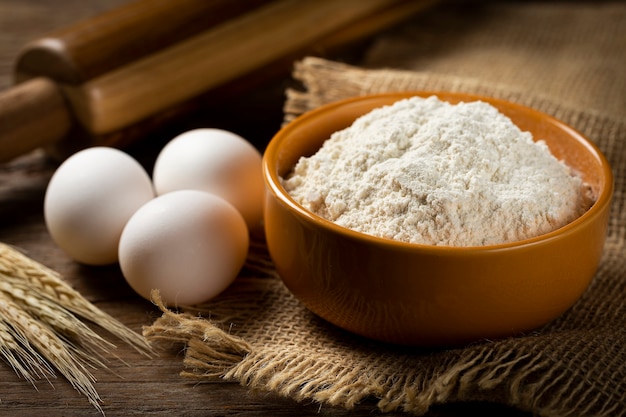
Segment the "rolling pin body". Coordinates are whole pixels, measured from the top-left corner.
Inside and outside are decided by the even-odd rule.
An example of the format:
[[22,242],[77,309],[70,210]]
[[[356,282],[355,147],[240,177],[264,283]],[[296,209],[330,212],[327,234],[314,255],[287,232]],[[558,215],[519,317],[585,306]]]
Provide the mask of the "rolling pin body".
[[398,0],[319,0],[313,1],[291,0],[274,1],[252,13],[246,14],[225,24],[176,44],[157,53],[105,74],[77,87],[68,87],[65,91],[80,122],[91,132],[97,135],[107,134],[127,127],[163,110],[192,98],[198,94],[237,78],[319,40],[325,35],[333,32],[372,13],[378,13]]

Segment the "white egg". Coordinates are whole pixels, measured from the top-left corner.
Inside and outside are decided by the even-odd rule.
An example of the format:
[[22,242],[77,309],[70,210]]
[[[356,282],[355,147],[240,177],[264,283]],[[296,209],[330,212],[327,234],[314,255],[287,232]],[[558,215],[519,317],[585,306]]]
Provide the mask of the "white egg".
[[73,259],[83,264],[100,265],[115,263],[117,259],[119,238],[126,223],[138,208],[154,197],[154,190],[148,174],[138,162],[126,153],[116,149],[105,147],[94,147],[77,152],[62,163],[54,173],[47,187],[44,202],[44,215],[47,228],[53,240]]
[[159,196],[139,209],[128,222],[122,234],[119,247],[119,261],[122,272],[129,285],[142,297],[150,299],[151,289],[158,289],[163,300],[168,304],[181,305],[191,305],[204,302],[219,294],[233,282],[244,263],[249,248],[249,238],[247,226],[240,213],[230,204],[218,196],[197,190],[181,190]]
[[262,156],[256,148],[243,138],[231,132],[219,129],[205,128],[188,131],[178,136],[164,146],[156,159],[152,177],[157,195],[181,189],[194,189],[213,193],[225,199],[239,210],[251,231],[261,227],[263,212],[264,183],[262,176]]

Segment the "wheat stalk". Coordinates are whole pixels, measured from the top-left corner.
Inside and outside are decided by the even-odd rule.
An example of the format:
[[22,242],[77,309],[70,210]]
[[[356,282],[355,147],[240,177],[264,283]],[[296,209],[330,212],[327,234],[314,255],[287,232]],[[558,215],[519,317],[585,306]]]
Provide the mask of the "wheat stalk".
[[86,396],[91,404],[103,414],[99,396],[94,386],[95,379],[87,368],[104,367],[101,354],[116,346],[98,334],[80,319],[87,320],[111,333],[143,354],[151,356],[152,350],[146,339],[96,307],[65,282],[58,273],[26,256],[8,245],[0,243],[0,354],[17,374],[34,385],[37,379],[54,376],[54,368],[63,375],[77,391]]

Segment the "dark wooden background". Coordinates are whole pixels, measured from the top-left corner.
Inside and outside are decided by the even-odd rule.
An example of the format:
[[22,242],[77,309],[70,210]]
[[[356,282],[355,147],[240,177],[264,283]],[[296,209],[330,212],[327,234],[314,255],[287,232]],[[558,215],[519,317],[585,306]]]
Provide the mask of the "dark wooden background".
[[[109,370],[95,370],[96,387],[103,401],[102,406],[107,416],[288,416],[364,416],[381,415],[376,411],[374,401],[365,403],[350,411],[309,403],[301,404],[269,394],[254,394],[238,384],[220,381],[198,384],[179,376],[182,366],[181,345],[161,351],[159,357],[148,359],[121,344],[110,356]],[[117,267],[85,267],[72,262],[50,239],[43,222],[42,205],[46,184],[54,168],[38,151],[0,166],[0,241],[21,247],[33,258],[62,273],[71,284],[97,306],[139,332],[142,326],[151,324],[160,314],[154,306],[135,295],[126,284]],[[12,66],[21,46],[47,32],[124,3],[127,0],[0,0],[0,89],[9,88],[12,83]],[[281,116],[282,91],[290,81],[286,78],[235,100],[207,109],[201,116],[193,115],[159,137],[154,137],[129,151],[148,164],[165,141],[178,131],[202,125],[229,128],[249,138],[262,150],[264,144],[279,127]],[[17,377],[8,366],[0,361],[0,416],[95,416],[99,413],[61,377],[51,381],[41,380],[35,387]],[[449,404],[433,410],[430,416],[493,415],[524,415],[517,411],[490,404]],[[123,358],[127,365],[120,362],[113,355]],[[404,414],[385,414],[395,416]]]

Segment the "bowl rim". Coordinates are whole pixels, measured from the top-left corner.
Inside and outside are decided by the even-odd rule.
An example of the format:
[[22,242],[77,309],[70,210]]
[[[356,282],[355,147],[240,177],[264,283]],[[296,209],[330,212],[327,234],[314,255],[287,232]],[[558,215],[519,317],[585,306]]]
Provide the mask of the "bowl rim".
[[[333,233],[340,234],[350,239],[362,241],[378,246],[392,247],[397,250],[412,251],[418,250],[430,252],[454,252],[463,253],[500,251],[543,244],[563,236],[569,235],[601,214],[607,206],[611,204],[614,190],[614,179],[611,167],[607,159],[597,145],[579,131],[553,116],[530,107],[514,102],[483,95],[462,92],[427,90],[415,90],[370,94],[346,98],[328,103],[300,115],[282,127],[272,138],[265,149],[262,160],[262,168],[264,180],[268,189],[282,204],[306,221]],[[433,245],[407,242],[370,235],[339,225],[308,210],[293,199],[282,185],[281,178],[276,169],[276,161],[281,143],[288,137],[291,131],[313,119],[332,113],[336,108],[357,102],[390,98],[402,99],[415,96],[426,97],[433,96],[461,96],[472,101],[480,100],[491,104],[498,103],[538,116],[565,131],[584,146],[600,162],[605,180],[593,205],[578,218],[557,229],[538,236],[511,242],[480,246],[465,246]]]

